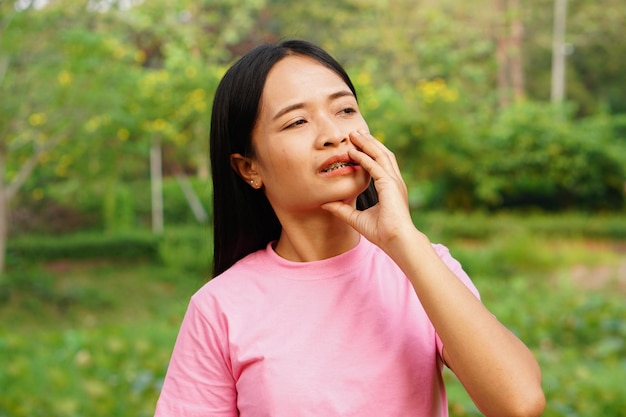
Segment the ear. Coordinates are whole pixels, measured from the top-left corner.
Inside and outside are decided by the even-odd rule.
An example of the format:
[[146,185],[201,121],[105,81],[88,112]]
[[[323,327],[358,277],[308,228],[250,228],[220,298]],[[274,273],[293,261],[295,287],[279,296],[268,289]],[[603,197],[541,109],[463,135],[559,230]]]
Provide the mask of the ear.
[[262,187],[262,180],[259,173],[256,169],[256,165],[255,161],[251,158],[245,157],[238,153],[230,154],[230,163],[232,167],[239,176],[248,184],[255,189],[258,189]]

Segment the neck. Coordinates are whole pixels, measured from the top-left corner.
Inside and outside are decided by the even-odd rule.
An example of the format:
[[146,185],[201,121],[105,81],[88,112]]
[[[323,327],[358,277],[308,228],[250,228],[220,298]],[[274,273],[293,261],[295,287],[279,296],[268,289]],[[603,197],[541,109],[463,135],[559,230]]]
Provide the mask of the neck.
[[276,253],[285,259],[296,262],[310,262],[325,259],[339,255],[355,247],[359,242],[360,234],[350,226],[327,212],[321,212],[313,216],[302,216],[287,219],[281,218],[282,229],[280,237],[275,249]]

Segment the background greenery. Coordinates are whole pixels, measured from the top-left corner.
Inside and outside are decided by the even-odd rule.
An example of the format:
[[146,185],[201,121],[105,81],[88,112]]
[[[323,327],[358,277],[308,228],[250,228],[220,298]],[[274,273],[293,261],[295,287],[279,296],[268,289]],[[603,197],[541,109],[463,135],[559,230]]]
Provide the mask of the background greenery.
[[[49,240],[28,236],[14,242],[10,249],[13,266],[0,287],[0,357],[3,361],[0,370],[0,416],[152,416],[170,353],[189,298],[206,280],[210,262],[210,238],[205,228],[173,227],[158,239],[148,233],[111,235],[80,234],[68,236],[51,245]],[[437,242],[445,242],[475,281],[488,308],[532,349],[541,364],[548,403],[544,416],[625,416],[626,391],[622,380],[626,366],[626,304],[623,297],[626,290],[626,222],[621,215],[588,216],[568,213],[560,216],[503,214],[496,215],[428,213],[414,212],[416,223]],[[480,416],[455,377],[447,371],[451,416]],[[112,243],[117,240],[120,248],[135,241],[133,257],[125,257]],[[93,253],[100,241],[98,256]]]
[[[550,103],[553,0],[388,1],[344,0],[330,3],[287,0],[14,0],[0,2],[0,203],[0,218],[7,221],[6,271],[0,275],[0,416],[151,416],[180,321],[190,295],[208,279],[211,261],[211,229],[196,219],[183,193],[180,180],[184,175],[210,217],[211,190],[207,157],[211,104],[215,88],[226,67],[243,52],[262,42],[294,37],[312,40],[326,48],[346,66],[358,89],[360,105],[374,134],[396,152],[408,184],[415,223],[434,240],[447,244],[476,282],[488,307],[532,348],[542,365],[548,404],[545,416],[626,416],[626,392],[622,380],[626,370],[626,264],[625,186],[626,182],[626,44],[622,40],[626,11],[620,0],[568,1],[566,101]],[[149,155],[152,144],[159,143],[163,151],[165,233],[152,234]],[[454,377],[447,373],[452,416],[479,415]]]

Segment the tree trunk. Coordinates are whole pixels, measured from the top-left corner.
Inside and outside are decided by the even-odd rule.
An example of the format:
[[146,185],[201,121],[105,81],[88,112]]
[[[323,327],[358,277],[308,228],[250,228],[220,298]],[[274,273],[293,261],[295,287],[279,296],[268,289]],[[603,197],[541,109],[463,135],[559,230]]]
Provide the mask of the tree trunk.
[[7,229],[8,223],[8,208],[5,185],[5,157],[4,150],[0,148],[0,283],[5,271],[6,249],[7,237],[8,233]]
[[497,47],[496,53],[497,67],[498,74],[497,75],[499,104],[502,109],[509,105],[512,100],[517,100],[522,99],[525,95],[522,53],[523,27],[519,0],[495,0],[495,8],[497,15],[496,37]]
[[521,11],[519,3],[519,0],[509,0],[509,5],[512,12],[511,15],[511,42],[509,52],[509,64],[513,94],[515,100],[524,99],[525,93],[522,52],[522,43],[524,31],[523,24],[521,17]]
[[151,144],[150,155],[151,177],[151,190],[152,212],[152,229],[154,234],[162,234],[164,229],[163,201],[162,168],[162,161],[161,144],[159,138],[154,138]]
[[498,100],[500,108],[506,107],[510,101],[510,89],[508,63],[508,40],[506,20],[506,0],[495,0],[496,20],[496,50],[497,72],[497,84]]
[[551,89],[551,101],[554,103],[559,103],[563,101],[565,94],[565,38],[566,24],[567,0],[555,0],[554,11],[553,43],[552,60]]

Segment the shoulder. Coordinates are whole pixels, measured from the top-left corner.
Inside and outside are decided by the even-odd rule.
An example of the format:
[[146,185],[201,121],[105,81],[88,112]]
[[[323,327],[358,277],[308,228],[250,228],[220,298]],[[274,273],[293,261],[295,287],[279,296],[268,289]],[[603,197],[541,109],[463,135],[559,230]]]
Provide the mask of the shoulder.
[[458,260],[453,257],[448,247],[441,244],[432,244],[433,248],[440,258],[446,265],[472,292],[476,296],[480,298],[479,292],[469,276],[463,268],[461,264]]
[[191,303],[202,312],[213,314],[217,311],[223,311],[240,308],[258,299],[263,290],[264,283],[271,274],[271,262],[268,263],[266,250],[262,249],[247,255],[221,274],[213,278],[202,286],[191,298]]
[[[441,260],[455,275],[476,297],[480,298],[479,292],[467,273],[463,268],[461,264],[451,253],[448,247],[442,244],[432,244],[433,249]],[[387,275],[390,271],[395,270],[404,277],[405,275],[395,263],[384,251],[373,244],[368,242],[369,245],[373,246],[373,251],[370,263],[377,266],[379,270],[385,270]],[[374,271],[375,267],[369,267],[370,270]]]

